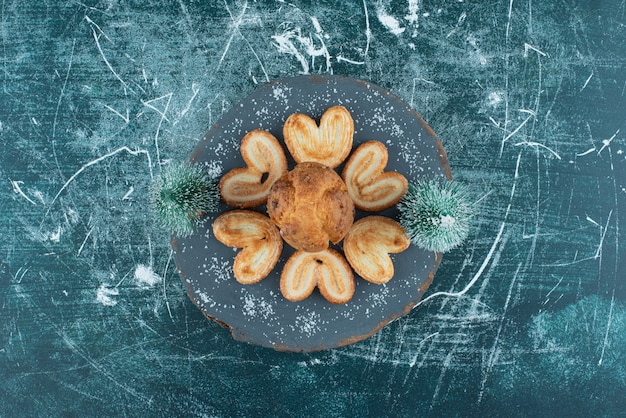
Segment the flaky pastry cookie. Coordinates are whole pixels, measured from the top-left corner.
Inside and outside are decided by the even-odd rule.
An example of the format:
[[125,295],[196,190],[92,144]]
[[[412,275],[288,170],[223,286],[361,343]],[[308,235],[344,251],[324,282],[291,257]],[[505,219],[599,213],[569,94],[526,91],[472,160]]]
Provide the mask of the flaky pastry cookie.
[[318,127],[315,121],[307,115],[298,113],[290,115],[283,127],[283,134],[285,143],[296,162],[316,162],[329,167],[335,168],[342,163],[349,154],[352,147],[354,128],[354,122],[348,110],[341,106],[332,106],[322,116]]
[[235,279],[242,284],[255,284],[267,276],[275,266],[281,254],[283,246],[283,241],[277,228],[267,216],[251,210],[232,210],[222,214],[213,222],[213,232],[216,238],[226,246],[243,249],[236,255],[233,267]]
[[324,298],[333,304],[342,304],[348,302],[352,297],[355,290],[354,275],[349,265],[340,253],[332,249],[314,253],[309,253],[302,251],[296,251],[286,262],[280,277],[280,286],[281,292],[286,299],[293,302],[301,301],[310,296],[316,286]]
[[385,145],[377,141],[367,141],[359,146],[352,154],[344,166],[342,177],[353,200],[356,207],[361,210],[373,212],[386,209],[398,203],[408,190],[408,181],[404,176],[396,172],[384,172],[388,161],[388,153]]
[[391,219],[381,216],[369,216],[356,221],[344,239],[343,246],[344,253],[348,261],[356,273],[369,282],[377,284],[387,283],[394,276],[394,268],[389,253],[400,253],[410,246],[410,239],[399,223]]
[[[287,161],[282,147],[273,135],[266,131],[260,130],[253,130],[243,137],[240,148],[243,159],[247,166],[243,168],[234,168],[222,177],[219,184],[220,194],[225,203],[231,206],[241,208],[248,208],[260,205],[265,203],[271,187],[276,180],[287,171]],[[263,174],[267,174],[267,178],[263,181]]]

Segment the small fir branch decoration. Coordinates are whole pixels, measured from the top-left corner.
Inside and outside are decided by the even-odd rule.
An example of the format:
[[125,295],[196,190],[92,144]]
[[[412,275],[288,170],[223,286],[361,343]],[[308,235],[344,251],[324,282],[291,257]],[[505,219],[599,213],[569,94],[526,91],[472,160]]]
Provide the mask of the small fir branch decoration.
[[473,210],[466,187],[458,182],[431,179],[410,184],[407,193],[399,203],[398,208],[400,212],[400,222],[414,244],[429,251],[446,252],[460,245],[468,237]]
[[216,179],[209,175],[207,171],[196,165],[185,162],[171,165],[164,170],[155,184],[153,192],[153,204],[158,224],[177,236],[186,237],[192,234],[197,223],[205,213],[217,210],[219,201],[219,194]]

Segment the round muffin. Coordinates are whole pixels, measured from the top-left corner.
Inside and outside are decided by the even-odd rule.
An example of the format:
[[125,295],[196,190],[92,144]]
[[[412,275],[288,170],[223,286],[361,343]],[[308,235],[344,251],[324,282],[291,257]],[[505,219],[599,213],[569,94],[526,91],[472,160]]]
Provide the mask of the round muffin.
[[340,242],[350,229],[354,220],[354,204],[341,177],[332,169],[321,164],[313,162],[304,162],[299,164],[291,171],[280,177],[271,187],[267,204],[267,210],[271,220],[277,225],[284,240],[295,249],[307,252],[318,252],[327,249],[330,241],[334,243]]

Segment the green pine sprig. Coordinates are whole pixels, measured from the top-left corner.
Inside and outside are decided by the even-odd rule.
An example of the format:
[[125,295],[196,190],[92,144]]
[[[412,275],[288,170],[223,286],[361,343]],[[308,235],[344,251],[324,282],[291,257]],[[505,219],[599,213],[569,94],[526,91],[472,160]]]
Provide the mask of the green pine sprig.
[[400,222],[414,244],[429,251],[440,252],[447,252],[457,247],[466,239],[469,234],[473,210],[467,189],[463,184],[454,181],[431,179],[410,184],[407,193],[399,203],[398,208],[400,212]]
[[204,214],[218,209],[219,195],[216,179],[209,175],[207,171],[199,166],[185,162],[171,165],[166,168],[155,183],[153,193],[153,205],[158,225],[181,237],[187,237],[193,233],[196,225]]

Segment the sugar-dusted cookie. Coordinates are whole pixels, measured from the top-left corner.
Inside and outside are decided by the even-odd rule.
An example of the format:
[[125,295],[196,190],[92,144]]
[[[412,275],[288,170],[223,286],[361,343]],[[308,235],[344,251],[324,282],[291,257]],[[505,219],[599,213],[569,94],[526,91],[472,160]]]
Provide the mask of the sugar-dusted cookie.
[[213,232],[216,238],[226,246],[243,249],[236,255],[233,267],[235,279],[242,284],[250,284],[257,283],[268,275],[277,263],[283,248],[283,241],[277,228],[267,216],[251,210],[232,210],[222,214],[213,222]]
[[385,145],[377,141],[367,141],[359,146],[352,154],[344,166],[342,177],[357,208],[366,211],[374,212],[386,209],[398,203],[408,190],[408,181],[404,176],[396,172],[384,172],[388,159],[388,153]]
[[[241,168],[234,168],[222,177],[219,184],[220,195],[224,202],[231,206],[241,208],[248,208],[260,205],[265,203],[271,187],[276,180],[287,171],[287,161],[282,146],[271,133],[261,130],[253,130],[244,136],[241,143],[240,152],[247,167]],[[268,176],[263,180],[264,173]]]
[[383,284],[389,281],[394,275],[394,268],[389,253],[400,253],[409,247],[411,241],[402,227],[394,220],[381,216],[369,216],[356,221],[344,239],[343,248],[346,258],[356,273],[366,280],[376,284]]
[[296,162],[316,162],[329,167],[334,168],[340,165],[350,153],[352,147],[354,128],[354,122],[348,110],[341,106],[332,106],[321,116],[319,128],[314,120],[307,115],[299,113],[291,114],[283,126],[284,141]]
[[310,253],[302,251],[296,251],[286,262],[280,277],[280,286],[281,292],[286,299],[294,302],[303,300],[310,296],[316,286],[318,287],[322,296],[330,302],[336,304],[342,304],[348,302],[354,294],[355,286],[353,273],[349,265],[343,256],[332,248],[316,253]]

